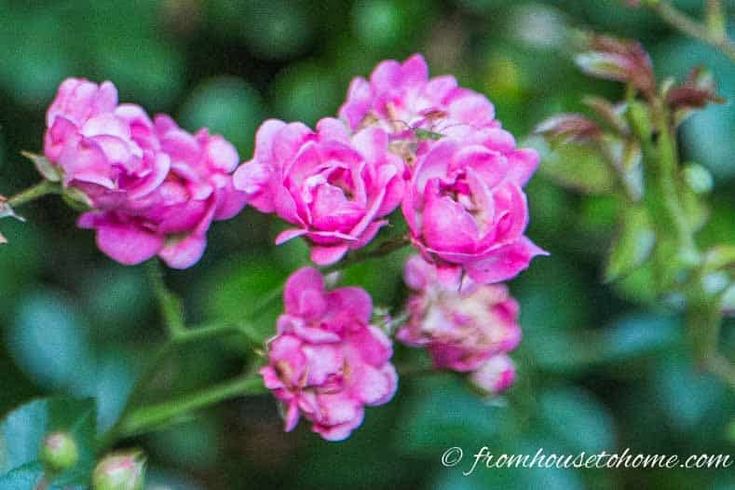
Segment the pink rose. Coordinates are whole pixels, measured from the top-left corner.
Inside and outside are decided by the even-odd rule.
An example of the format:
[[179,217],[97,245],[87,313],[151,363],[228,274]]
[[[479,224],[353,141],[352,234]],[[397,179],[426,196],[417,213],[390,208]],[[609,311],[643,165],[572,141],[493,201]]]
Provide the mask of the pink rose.
[[84,80],[71,78],[64,81],[47,113],[47,128],[44,139],[44,152],[49,161],[61,170],[65,186],[78,188],[87,194],[97,207],[112,208],[128,198],[140,198],[150,193],[162,183],[170,169],[170,159],[161,149],[150,119],[139,106],[128,104],[118,105],[117,90],[111,82],[105,82],[100,85]]
[[505,354],[498,354],[490,358],[475,371],[469,375],[469,379],[472,385],[484,393],[490,395],[496,395],[508,389],[514,383],[516,375],[515,367],[511,359]]
[[546,253],[531,242],[524,234],[528,221],[528,211],[525,194],[522,188],[535,170],[538,162],[538,153],[529,149],[516,149],[513,136],[498,128],[488,128],[464,139],[442,138],[417,160],[402,206],[412,241],[425,259],[436,264],[440,268],[444,279],[453,276],[456,282],[464,270],[474,282],[485,284],[509,280],[528,267],[532,257]]
[[405,168],[400,158],[388,151],[389,140],[386,131],[376,127],[351,134],[340,120],[327,118],[320,120],[315,132],[299,122],[289,124],[275,120],[266,121],[258,130],[254,158],[240,167],[234,175],[235,186],[247,194],[249,203],[262,212],[275,214],[295,226],[279,235],[276,240],[277,245],[298,236],[304,236],[312,244],[311,257],[316,264],[325,265],[335,263],[343,257],[347,251],[365,246],[387,222],[384,218],[398,207],[403,196]]
[[406,262],[405,277],[407,285],[414,290],[408,301],[409,320],[397,333],[397,338],[408,345],[427,349],[436,367],[462,372],[476,371],[492,357],[516,348],[521,338],[521,330],[518,321],[519,307],[504,285],[479,285],[465,279],[460,290],[439,283],[436,269],[419,257],[415,255]]
[[98,245],[103,252],[123,264],[138,264],[158,254],[171,268],[187,268],[199,261],[206,247],[206,234],[213,220],[230,219],[245,206],[245,194],[233,188],[231,172],[236,168],[239,159],[235,148],[220,135],[210,135],[205,128],[193,135],[183,130],[168,116],[158,115],[152,125],[141,115],[133,126],[146,133],[151,129],[160,146],[160,150],[170,162],[170,171],[159,185],[144,195],[127,195],[124,200],[113,203],[106,202],[96,210],[83,214],[79,220],[79,227],[96,229]]
[[230,175],[238,163],[238,156],[233,146],[221,137],[209,135],[205,129],[192,136],[182,130],[168,117],[159,115],[154,123],[141,107],[130,104],[118,104],[116,88],[109,81],[99,85],[82,79],[68,79],[61,84],[56,98],[48,110],[44,152],[49,161],[61,170],[64,186],[78,188],[90,198],[94,210],[79,216],[79,227],[95,229],[98,247],[117,262],[128,265],[136,264],[158,255],[173,268],[186,268],[199,261],[206,244],[206,233],[212,220],[228,219],[244,207],[244,194],[234,190]]
[[340,109],[339,115],[354,130],[377,124],[396,136],[424,140],[427,144],[432,136],[445,136],[462,137],[476,130],[501,126],[494,118],[494,107],[486,97],[471,90],[460,87],[453,76],[441,76],[429,79],[427,63],[421,55],[415,54],[402,63],[392,60],[383,61],[373,71],[368,81],[360,76],[351,82],[346,101]]
[[372,310],[372,298],[361,288],[347,287],[326,291],[322,276],[314,268],[301,268],[287,280],[284,292],[285,312],[277,321],[277,335],[268,342],[268,363],[261,371],[265,384],[284,405],[287,432],[296,426],[301,414],[312,423],[312,430],[328,440],[336,441],[346,439],[363,421],[365,407],[385,404],[393,397],[397,386],[397,374],[390,361],[392,350],[390,341],[381,330],[369,324]]

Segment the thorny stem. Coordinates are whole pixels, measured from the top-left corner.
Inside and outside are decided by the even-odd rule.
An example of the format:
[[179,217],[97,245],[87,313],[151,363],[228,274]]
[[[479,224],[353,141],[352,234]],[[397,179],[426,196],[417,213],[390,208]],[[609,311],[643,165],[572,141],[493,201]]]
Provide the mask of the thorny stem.
[[650,1],[644,4],[656,13],[667,23],[681,32],[714,47],[735,62],[735,42],[728,38],[724,29],[724,15],[719,0],[709,0],[707,9],[708,25],[701,24],[676,8],[667,1]]

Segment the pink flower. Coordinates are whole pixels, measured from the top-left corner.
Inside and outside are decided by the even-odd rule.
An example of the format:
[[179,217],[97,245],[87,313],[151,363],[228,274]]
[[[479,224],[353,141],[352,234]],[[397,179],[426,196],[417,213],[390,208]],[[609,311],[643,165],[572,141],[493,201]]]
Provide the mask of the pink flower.
[[220,135],[210,135],[206,128],[193,135],[183,130],[168,116],[158,115],[151,127],[160,142],[161,150],[170,160],[170,170],[161,184],[144,196],[129,196],[123,201],[83,214],[79,220],[79,227],[96,229],[98,245],[103,252],[122,264],[137,264],[157,255],[173,268],[186,269],[199,261],[206,247],[206,234],[213,220],[226,220],[236,215],[245,206],[245,194],[233,188],[231,172],[236,168],[239,159],[235,148]]
[[402,63],[392,60],[383,61],[373,71],[369,80],[360,77],[353,80],[349,88],[347,99],[338,114],[355,130],[377,124],[392,133],[409,138],[420,136],[422,130],[446,136],[461,137],[472,131],[490,127],[500,127],[499,123],[494,119],[494,107],[486,97],[471,90],[459,87],[455,78],[451,76],[441,76],[429,79],[427,63],[421,55],[415,54]]
[[261,371],[265,384],[284,405],[287,432],[296,426],[301,414],[312,423],[312,430],[328,440],[336,441],[346,439],[363,421],[365,407],[385,404],[393,397],[397,386],[397,374],[390,361],[392,350],[390,341],[381,330],[369,324],[372,310],[371,297],[361,288],[347,287],[326,291],[322,276],[314,268],[301,268],[287,280],[284,292],[285,312],[278,320],[276,336],[268,343],[268,363]]
[[327,118],[320,120],[315,132],[299,122],[289,124],[275,120],[266,121],[258,130],[254,158],[240,167],[234,175],[235,186],[247,194],[249,203],[262,212],[275,214],[295,226],[279,235],[276,240],[277,245],[298,236],[305,236],[312,245],[311,259],[319,265],[331,264],[341,259],[348,250],[362,247],[374,238],[380,228],[388,222],[383,218],[397,208],[403,196],[404,182],[403,178],[404,166],[400,158],[388,151],[389,138],[386,132],[375,126],[352,135],[340,120]]
[[508,389],[514,383],[516,375],[515,367],[511,359],[505,354],[498,354],[489,359],[475,371],[469,375],[470,382],[479,390],[489,395],[496,395]]
[[93,210],[82,215],[78,223],[80,227],[95,229],[98,246],[106,254],[118,262],[128,265],[136,264],[158,255],[172,268],[185,268],[197,263],[206,247],[206,233],[212,221],[230,218],[239,212],[245,204],[245,195],[233,189],[231,174],[238,162],[238,155],[233,146],[220,136],[210,135],[205,128],[194,135],[181,130],[168,116],[158,116],[154,123],[141,107],[129,104],[118,105],[116,88],[109,81],[98,85],[82,79],[68,79],[61,84],[56,98],[48,110],[44,150],[46,157],[62,171],[64,186],[78,188],[90,198]]
[[444,138],[437,142],[418,160],[406,192],[402,207],[412,241],[425,259],[436,264],[440,268],[444,279],[452,275],[456,282],[463,270],[474,282],[486,284],[509,280],[528,267],[532,257],[546,253],[531,242],[524,234],[528,221],[528,211],[525,193],[522,188],[535,170],[538,162],[538,153],[529,149],[516,149],[513,137],[499,128],[487,128],[466,139]]
[[78,188],[87,194],[97,206],[112,207],[129,197],[138,198],[146,195],[162,183],[170,169],[170,159],[161,149],[149,118],[139,106],[128,104],[118,105],[117,90],[111,82],[105,82],[100,85],[81,79],[69,78],[62,83],[54,100],[47,113],[47,129],[44,139],[44,152],[49,161],[62,171],[64,185]]
[[463,282],[461,289],[447,287],[439,282],[435,268],[415,255],[406,263],[405,278],[407,285],[414,290],[408,301],[409,321],[398,331],[397,338],[408,345],[427,349],[436,367],[462,372],[470,372],[478,369],[494,356],[516,349],[521,337],[521,330],[518,321],[519,307],[504,285],[479,285],[467,280]]

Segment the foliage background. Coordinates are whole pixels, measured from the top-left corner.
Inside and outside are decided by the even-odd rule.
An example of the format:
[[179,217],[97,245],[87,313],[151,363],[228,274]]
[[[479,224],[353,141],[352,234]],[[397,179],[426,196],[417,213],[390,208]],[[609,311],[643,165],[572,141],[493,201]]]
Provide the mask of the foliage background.
[[[235,400],[167,430],[128,442],[149,453],[151,488],[198,489],[294,488],[561,488],[735,488],[732,470],[633,471],[571,470],[480,471],[468,478],[439,464],[445,448],[461,445],[467,456],[486,444],[494,453],[623,451],[676,454],[735,453],[735,398],[720,381],[695,371],[689,359],[680,320],[664,310],[629,301],[646,295],[634,280],[615,287],[602,285],[601,264],[614,231],[615,201],[605,195],[610,176],[586,154],[560,160],[551,155],[529,189],[532,211],[531,237],[552,253],[511,284],[523,308],[524,342],[516,354],[520,379],[503,403],[485,404],[450,375],[402,379],[399,394],[388,406],[369,410],[365,425],[346,443],[327,444],[303,427],[286,435],[269,396]],[[540,120],[557,111],[579,110],[583,93],[619,95],[617,86],[584,78],[573,66],[567,41],[568,28],[587,28],[641,39],[652,54],[658,73],[683,76],[692,64],[706,64],[713,70],[725,97],[735,95],[735,67],[710,49],[671,32],[655,18],[612,1],[561,0],[541,2],[509,0],[162,0],[0,1],[0,190],[8,195],[35,182],[38,176],[18,152],[41,149],[45,110],[61,80],[69,75],[116,82],[123,101],[138,101],[151,112],[170,112],[190,131],[204,125],[234,141],[244,161],[250,158],[255,128],[266,116],[311,122],[337,111],[352,75],[367,75],[378,60],[425,52],[435,75],[448,72],[491,98],[504,125],[522,139]],[[51,197],[23,209],[27,224],[3,221],[2,231],[12,243],[0,249],[0,414],[31,397],[52,393],[97,397],[101,427],[112,424],[135,377],[164,333],[142,268],[117,266],[96,250],[91,232],[76,230],[73,212]],[[249,209],[236,219],[213,226],[207,256],[192,270],[167,273],[167,281],[185,298],[191,323],[217,318],[239,318],[307,258],[299,242],[276,249],[271,243],[279,225]],[[685,157],[707,166],[717,177],[712,218],[704,236],[731,242],[735,236],[735,110],[727,105],[710,108],[691,119],[680,133]],[[236,375],[252,354],[236,341],[223,341],[178,350],[154,384],[153,400]],[[398,307],[405,294],[400,281],[401,255],[384,264],[368,263],[349,270],[344,282],[364,285],[380,304]],[[580,169],[588,196],[559,187],[567,165]],[[254,320],[261,333],[270,331],[277,306]],[[725,353],[735,350],[735,329],[725,324]],[[681,0],[677,6],[698,13],[701,0]],[[399,361],[418,356],[402,350]]]

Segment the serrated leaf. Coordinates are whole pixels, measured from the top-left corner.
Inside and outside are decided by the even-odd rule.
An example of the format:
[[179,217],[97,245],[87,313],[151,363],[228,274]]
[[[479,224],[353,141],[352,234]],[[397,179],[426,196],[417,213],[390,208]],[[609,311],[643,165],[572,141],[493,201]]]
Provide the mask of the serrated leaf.
[[0,465],[1,483],[5,478],[11,483],[27,482],[38,477],[38,472],[41,467],[38,457],[45,436],[50,432],[61,431],[70,433],[79,450],[79,460],[75,466],[63,472],[54,478],[54,484],[65,487],[87,484],[94,465],[94,448],[96,433],[96,412],[94,399],[81,400],[66,398],[46,398],[32,401],[9,413],[0,423]]
[[60,170],[49,161],[45,156],[36,154],[30,152],[22,151],[21,154],[32,162],[39,173],[47,180],[51,182],[60,182],[62,177]]
[[624,210],[618,233],[612,245],[605,270],[605,280],[608,282],[616,280],[634,271],[649,258],[653,250],[655,242],[655,232],[645,209],[640,207],[629,207]]

